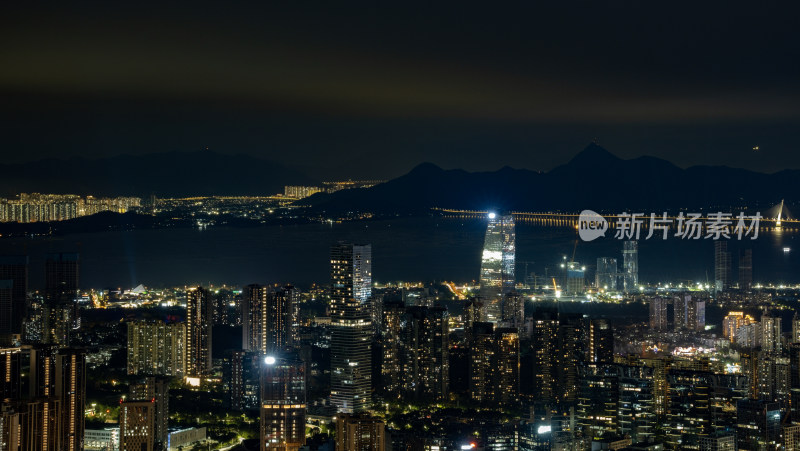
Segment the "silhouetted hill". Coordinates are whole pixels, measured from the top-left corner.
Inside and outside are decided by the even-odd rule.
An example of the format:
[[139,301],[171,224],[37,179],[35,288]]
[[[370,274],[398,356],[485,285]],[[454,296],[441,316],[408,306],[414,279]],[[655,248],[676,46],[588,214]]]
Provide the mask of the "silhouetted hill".
[[191,152],[167,152],[135,156],[125,155],[100,159],[73,158],[64,160],[50,159],[21,164],[0,164],[0,195],[8,197],[24,192],[61,193],[102,196],[130,195],[145,196],[154,193],[160,197],[212,195],[269,195],[282,192],[285,184],[315,184],[312,180],[299,172],[276,163],[245,155],[224,155],[209,151]]
[[530,211],[578,211],[584,209],[611,211],[639,211],[646,213],[685,208],[719,208],[726,211],[747,206],[763,210],[774,205],[784,198],[789,202],[800,200],[800,186],[797,182],[800,171],[788,170],[773,174],[758,173],[742,169],[700,166],[682,169],[665,160],[647,156],[629,160],[620,159],[598,145],[591,144],[566,164],[545,173],[505,167],[497,171],[469,173],[462,170],[444,170],[431,163],[423,163],[405,175],[368,189],[342,191],[328,195],[315,195],[302,202],[314,211],[336,214],[351,212],[396,213],[422,213],[433,207],[479,210],[488,209]]

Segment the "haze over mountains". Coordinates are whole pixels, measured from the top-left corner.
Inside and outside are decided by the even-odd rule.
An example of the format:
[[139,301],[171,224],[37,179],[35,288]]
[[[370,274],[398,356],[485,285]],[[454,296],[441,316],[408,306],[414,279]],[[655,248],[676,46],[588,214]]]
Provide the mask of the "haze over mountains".
[[369,189],[343,191],[331,194],[318,194],[303,201],[313,210],[330,213],[345,213],[351,211],[368,211],[378,213],[420,213],[435,207],[477,210],[555,211],[578,211],[585,209],[610,212],[639,211],[646,213],[690,209],[716,208],[732,212],[746,206],[765,211],[785,198],[789,202],[800,199],[800,170],[785,170],[771,175],[721,166],[698,166],[682,169],[665,160],[646,156],[628,160],[620,159],[598,145],[591,144],[567,163],[545,173],[506,167],[494,172],[467,173],[461,170],[445,170],[429,163],[420,164],[408,174]]
[[225,155],[209,151],[191,152],[170,152],[141,155],[124,155],[99,159],[74,158],[65,160],[49,159],[20,164],[0,164],[0,195],[10,197],[22,192],[30,192],[108,196],[146,196],[153,193],[160,197],[174,197],[212,195],[270,195],[284,191],[282,186],[291,184],[312,185],[316,182],[295,170],[276,163],[246,155]]
[[[664,210],[718,208],[725,211],[746,206],[764,211],[784,199],[790,204],[800,198],[800,170],[789,170],[768,174],[720,166],[698,166],[682,169],[665,160],[650,157],[622,160],[598,145],[590,144],[567,163],[548,172],[541,172],[506,167],[492,172],[468,172],[461,170],[445,170],[431,163],[421,164],[405,175],[371,188],[340,191],[332,194],[318,194],[300,202],[313,213],[370,212],[384,214],[413,214],[427,212],[433,207],[479,210],[493,209],[527,211],[578,210],[659,212]],[[44,160],[30,163],[0,165],[0,194],[8,197],[24,192],[91,194],[97,196],[125,195],[170,197],[212,195],[270,195],[282,192],[284,185],[314,185],[318,182],[291,168],[276,163],[245,155],[224,155],[208,151],[186,153],[173,152],[134,156],[127,155],[100,159]]]

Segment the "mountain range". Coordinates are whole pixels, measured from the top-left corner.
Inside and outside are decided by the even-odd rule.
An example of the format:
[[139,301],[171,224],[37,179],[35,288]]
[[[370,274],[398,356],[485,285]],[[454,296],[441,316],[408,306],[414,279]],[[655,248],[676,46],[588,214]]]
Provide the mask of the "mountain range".
[[31,192],[104,196],[146,196],[152,193],[160,197],[172,197],[214,195],[271,195],[283,191],[283,185],[312,185],[316,182],[296,170],[277,163],[246,155],[225,155],[205,150],[194,152],[169,152],[140,155],[126,155],[97,159],[74,158],[68,159],[49,159],[19,164],[0,164],[0,196],[12,197],[22,192]]
[[435,207],[471,210],[528,211],[579,211],[585,209],[609,212],[638,211],[646,213],[669,211],[674,213],[679,209],[715,209],[736,214],[743,207],[755,208],[763,212],[777,204],[785,197],[787,203],[800,199],[800,170],[789,170],[768,174],[720,166],[698,166],[682,169],[665,160],[646,156],[628,160],[619,158],[596,144],[591,144],[566,163],[546,173],[506,167],[493,172],[468,172],[461,170],[446,170],[430,163],[421,164],[405,175],[371,188],[341,191],[330,194],[318,194],[303,200],[302,204],[317,212],[329,214],[346,214],[350,212],[369,212],[381,214],[412,214],[426,212]]
[[[624,160],[595,144],[590,144],[567,163],[545,172],[506,167],[492,172],[468,172],[460,169],[446,170],[431,163],[421,163],[407,174],[370,188],[345,190],[330,194],[320,193],[298,202],[312,214],[342,214],[368,212],[378,214],[425,214],[435,207],[471,210],[524,211],[577,211],[588,209],[610,213],[636,210],[646,213],[682,209],[717,209],[734,212],[743,207],[756,208],[763,212],[785,199],[789,205],[800,199],[800,170],[786,170],[769,174],[722,166],[695,166],[682,169],[665,160],[647,156]],[[172,197],[211,195],[269,195],[283,191],[283,185],[315,185],[316,181],[285,165],[246,155],[225,155],[205,150],[196,152],[170,152],[133,156],[127,155],[98,159],[73,158],[64,160],[51,159],[19,164],[0,164],[0,196],[10,197],[22,192],[63,193],[102,196],[122,195]]]

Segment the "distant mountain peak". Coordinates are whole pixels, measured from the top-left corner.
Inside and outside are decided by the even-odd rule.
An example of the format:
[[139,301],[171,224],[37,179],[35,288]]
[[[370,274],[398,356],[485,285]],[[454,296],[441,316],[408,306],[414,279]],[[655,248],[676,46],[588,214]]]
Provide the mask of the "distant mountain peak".
[[414,167],[407,175],[426,175],[428,174],[441,172],[444,170],[435,164],[430,162],[423,162]]
[[606,164],[620,161],[621,159],[601,146],[593,142],[572,158],[569,163],[571,165],[576,163],[587,164]]

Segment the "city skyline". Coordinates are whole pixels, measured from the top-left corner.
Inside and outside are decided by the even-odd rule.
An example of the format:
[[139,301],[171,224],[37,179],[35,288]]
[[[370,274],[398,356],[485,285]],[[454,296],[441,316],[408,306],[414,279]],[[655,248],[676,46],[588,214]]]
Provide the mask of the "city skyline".
[[0,19],[0,175],[0,451],[800,451],[800,217],[800,101],[798,4],[760,3],[527,2],[522,4],[364,3],[54,2],[5,4]]

